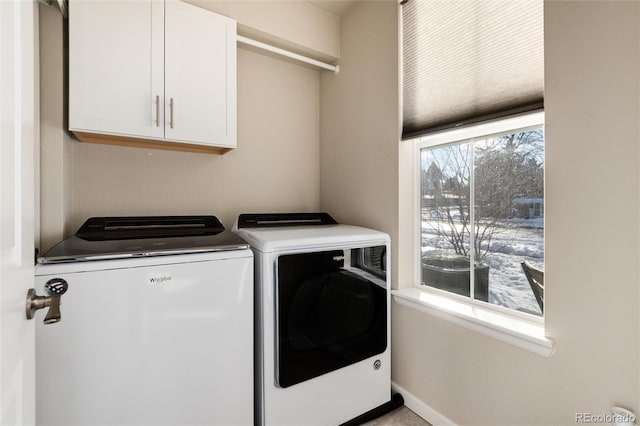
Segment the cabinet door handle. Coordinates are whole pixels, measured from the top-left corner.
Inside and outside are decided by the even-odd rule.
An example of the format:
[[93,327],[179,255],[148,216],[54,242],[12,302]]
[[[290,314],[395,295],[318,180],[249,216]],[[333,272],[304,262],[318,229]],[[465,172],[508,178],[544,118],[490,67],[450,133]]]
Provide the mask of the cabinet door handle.
[[173,98],[170,98],[170,128],[173,129],[174,125],[174,103]]
[[160,110],[159,99],[159,95],[156,95],[156,127],[160,127],[159,124],[159,116]]

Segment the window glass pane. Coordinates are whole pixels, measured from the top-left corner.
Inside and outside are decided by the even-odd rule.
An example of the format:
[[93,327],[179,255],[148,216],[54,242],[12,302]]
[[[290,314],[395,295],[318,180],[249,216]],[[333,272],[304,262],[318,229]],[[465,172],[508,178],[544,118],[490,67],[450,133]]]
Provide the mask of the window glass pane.
[[475,205],[474,251],[475,261],[488,265],[489,287],[489,303],[534,314],[541,315],[542,311],[521,264],[525,261],[539,269],[544,269],[544,142],[542,128],[488,139],[474,143],[474,195]]
[[469,260],[470,256],[470,178],[471,146],[467,143],[433,148],[421,149],[420,184],[421,234],[421,283],[425,285],[463,295],[470,296]]

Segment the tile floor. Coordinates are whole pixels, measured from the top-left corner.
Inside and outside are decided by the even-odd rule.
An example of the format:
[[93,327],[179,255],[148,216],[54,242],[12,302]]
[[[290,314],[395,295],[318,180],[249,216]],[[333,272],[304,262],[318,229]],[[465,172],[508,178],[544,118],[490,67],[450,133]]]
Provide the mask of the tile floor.
[[362,426],[431,426],[431,425],[405,406],[403,406],[379,418],[363,424]]

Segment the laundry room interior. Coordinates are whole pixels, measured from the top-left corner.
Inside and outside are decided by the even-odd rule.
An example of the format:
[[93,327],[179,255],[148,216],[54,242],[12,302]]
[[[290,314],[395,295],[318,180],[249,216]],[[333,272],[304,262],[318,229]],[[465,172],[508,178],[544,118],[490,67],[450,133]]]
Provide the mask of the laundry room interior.
[[[64,17],[55,1],[42,1],[37,4],[39,119],[39,140],[36,144],[36,199],[35,246],[41,255],[74,234],[91,217],[217,216],[225,230],[237,229],[240,214],[326,212],[338,223],[376,230],[389,236],[374,245],[388,247],[388,332],[390,387],[387,395],[400,394],[407,409],[425,424],[494,425],[573,424],[599,416],[606,420],[615,406],[640,414],[640,124],[640,2],[525,0],[543,10],[544,142],[544,311],[531,321],[520,313],[507,324],[478,319],[422,296],[419,279],[421,240],[419,205],[416,143],[403,135],[403,38],[403,6],[416,2],[447,4],[439,0],[379,0],[255,1],[181,0],[189,5],[235,20],[238,35],[339,68],[335,72],[241,42],[237,42],[236,146],[220,154],[80,141],[69,129],[70,52],[68,30],[74,15]],[[102,73],[126,75],[133,65],[113,62]],[[499,0],[464,0],[465,8]],[[60,307],[64,324],[65,304],[63,294]]]

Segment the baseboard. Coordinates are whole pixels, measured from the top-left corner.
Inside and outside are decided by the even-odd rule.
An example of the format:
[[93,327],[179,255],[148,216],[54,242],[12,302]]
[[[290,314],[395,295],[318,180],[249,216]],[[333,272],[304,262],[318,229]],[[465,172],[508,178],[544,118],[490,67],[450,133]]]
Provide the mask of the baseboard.
[[396,383],[392,381],[392,390],[401,394],[404,398],[405,406],[434,426],[457,426],[454,422],[449,419],[431,407],[411,393]]

